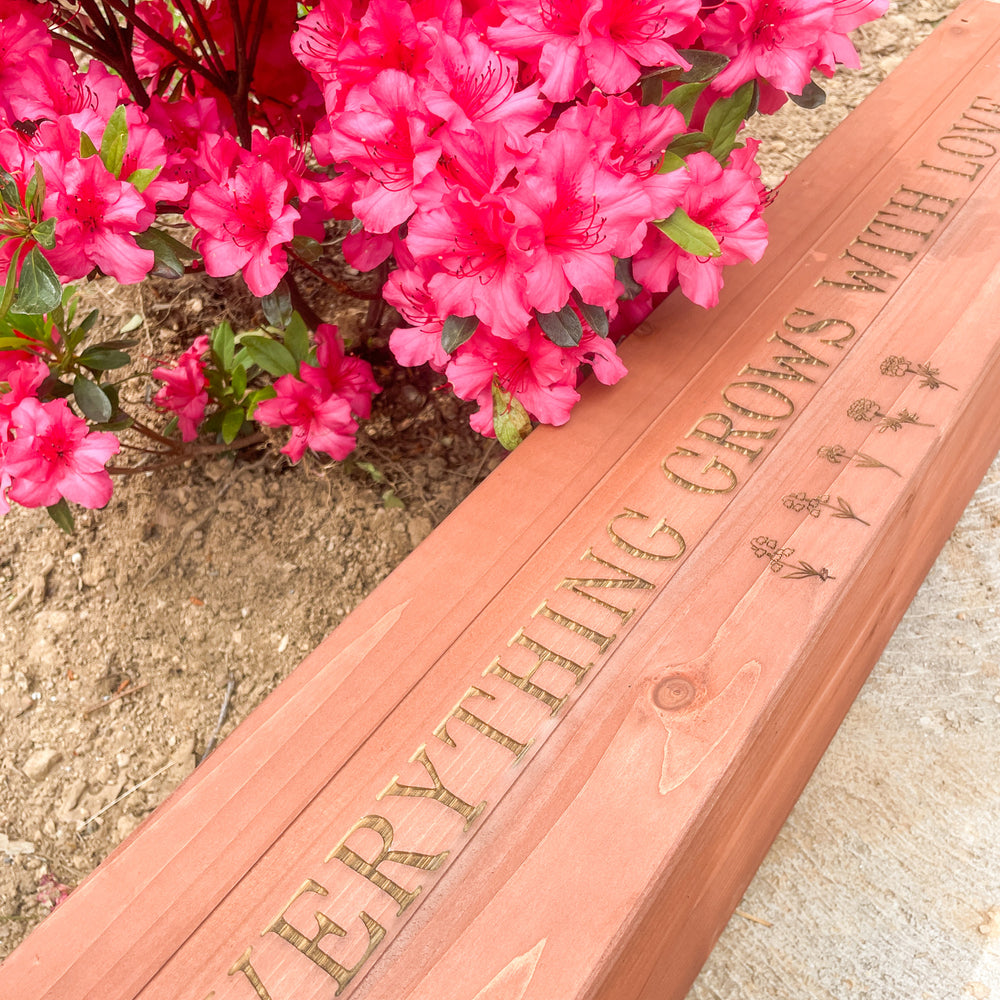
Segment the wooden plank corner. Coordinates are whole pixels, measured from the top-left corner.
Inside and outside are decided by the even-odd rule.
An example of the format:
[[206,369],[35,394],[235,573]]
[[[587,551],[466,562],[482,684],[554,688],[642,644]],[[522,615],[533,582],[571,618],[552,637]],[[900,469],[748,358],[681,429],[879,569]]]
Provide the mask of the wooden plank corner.
[[653,1000],[681,999],[1000,443],[1000,280],[997,182],[1000,145],[1000,6],[968,0],[789,178],[770,214],[771,248],[761,265],[735,269],[717,311],[670,299],[622,349],[631,375],[615,388],[590,385],[568,428],[539,430],[406,560],[174,794],[0,966],[0,997],[121,1000],[307,1000],[334,996],[364,1000]]

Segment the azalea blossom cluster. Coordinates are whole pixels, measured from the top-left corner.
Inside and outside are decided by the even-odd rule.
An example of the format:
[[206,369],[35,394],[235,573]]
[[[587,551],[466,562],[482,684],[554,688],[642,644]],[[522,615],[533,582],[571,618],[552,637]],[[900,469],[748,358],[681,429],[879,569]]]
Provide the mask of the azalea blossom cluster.
[[[51,506],[59,496],[91,507],[106,502],[107,484],[90,466],[111,456],[110,428],[123,414],[109,373],[129,361],[126,343],[76,355],[66,339],[47,352],[26,347],[15,318],[60,309],[66,284],[102,274],[123,284],[200,269],[212,278],[241,274],[251,294],[266,299],[296,294],[301,269],[323,272],[322,248],[333,220],[349,224],[343,255],[358,271],[383,270],[383,297],[400,313],[389,346],[401,366],[431,365],[462,399],[475,400],[474,428],[511,446],[534,420],[559,425],[569,418],[583,369],[609,385],[626,374],[614,342],[674,288],[706,308],[716,304],[727,264],[760,258],[766,244],[765,191],[754,157],[757,144],[738,135],[753,107],[772,112],[791,95],[809,104],[812,73],[858,62],[847,32],[884,12],[888,0],[352,0],[141,0],[137,2],[0,0],[0,320],[0,454],[0,501]],[[230,443],[257,424],[290,429],[284,452],[297,461],[307,448],[343,458],[378,389],[366,362],[346,354],[335,327],[317,322],[312,332],[202,335],[177,360],[154,367],[157,407],[173,415],[182,444],[211,433]],[[63,471],[42,474],[42,452]]]
[[65,399],[39,400],[36,392],[49,375],[48,366],[41,360],[22,352],[0,351],[0,383],[8,384],[8,390],[0,393],[0,514],[8,513],[10,500],[28,507],[50,507],[65,499],[89,508],[103,507],[112,495],[112,480],[105,466],[110,457],[120,450],[120,442],[113,433],[90,430],[86,420],[71,411]]

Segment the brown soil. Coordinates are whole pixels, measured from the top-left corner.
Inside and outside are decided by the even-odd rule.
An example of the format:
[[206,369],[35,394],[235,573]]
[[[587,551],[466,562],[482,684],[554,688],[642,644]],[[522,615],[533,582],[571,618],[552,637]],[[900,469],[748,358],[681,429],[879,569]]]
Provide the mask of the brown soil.
[[[226,457],[121,482],[106,510],[78,513],[76,534],[64,536],[43,511],[16,509],[0,522],[0,959],[157,806],[311,649],[502,459],[500,447],[475,437],[466,425],[467,410],[427,384],[392,382],[382,394],[353,463],[325,465],[309,459],[294,469],[271,457],[253,462]],[[810,113],[791,106],[758,126],[767,182],[774,185],[954,7],[952,0],[900,0],[885,18],[858,33],[863,68],[824,84],[830,95],[826,107]],[[197,285],[178,283],[163,292],[101,289],[101,306],[109,330],[118,329],[137,311],[143,318],[142,336],[186,343],[219,316]],[[355,311],[345,308],[339,322],[349,332]]]

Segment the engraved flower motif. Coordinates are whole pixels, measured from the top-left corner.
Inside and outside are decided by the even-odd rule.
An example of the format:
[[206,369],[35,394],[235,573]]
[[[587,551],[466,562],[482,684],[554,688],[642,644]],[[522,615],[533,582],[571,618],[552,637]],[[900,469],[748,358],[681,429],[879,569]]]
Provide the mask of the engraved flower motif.
[[810,498],[805,491],[796,493],[789,493],[783,497],[782,502],[785,507],[796,512],[808,511],[809,516],[820,517],[820,508],[829,500],[829,496]]
[[839,445],[821,446],[817,452],[818,456],[826,459],[833,464],[840,464],[841,460],[847,457],[846,449]]
[[931,367],[929,363],[916,364],[901,356],[888,356],[881,363],[880,370],[883,375],[894,377],[901,377],[908,374],[921,376],[920,387],[934,390],[944,386],[954,389],[955,387],[939,379],[940,369]]
[[862,398],[853,402],[848,409],[847,414],[850,418],[856,421],[870,422],[880,417],[884,416],[880,411],[880,404],[870,399]]
[[901,356],[888,356],[882,362],[880,366],[880,370],[883,375],[895,377],[901,377],[907,374],[910,370],[910,364],[908,360]]

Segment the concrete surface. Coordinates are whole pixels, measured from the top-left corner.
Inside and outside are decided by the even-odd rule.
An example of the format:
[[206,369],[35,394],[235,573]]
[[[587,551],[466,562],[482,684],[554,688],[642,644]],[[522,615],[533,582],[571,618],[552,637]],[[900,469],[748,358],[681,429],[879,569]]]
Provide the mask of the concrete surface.
[[1000,1000],[1000,615],[1000,461],[998,457],[957,526],[824,757],[690,993],[690,1000]]

